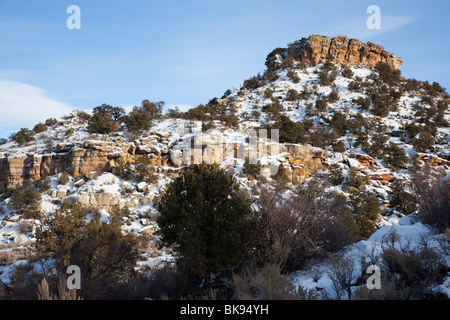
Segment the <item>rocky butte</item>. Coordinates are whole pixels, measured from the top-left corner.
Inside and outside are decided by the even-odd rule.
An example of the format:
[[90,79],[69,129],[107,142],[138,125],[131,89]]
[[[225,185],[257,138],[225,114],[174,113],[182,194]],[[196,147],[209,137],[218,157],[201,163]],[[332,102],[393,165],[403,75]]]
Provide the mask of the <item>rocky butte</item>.
[[266,66],[270,69],[277,69],[285,63],[296,61],[302,62],[308,65],[316,65],[325,61],[328,57],[335,63],[372,68],[376,66],[378,62],[383,62],[395,69],[400,69],[403,62],[402,59],[385,50],[383,46],[370,42],[364,43],[357,39],[351,39],[345,36],[339,36],[331,38],[327,36],[312,34],[307,38],[303,38],[288,45],[288,48],[278,48],[272,51],[268,56],[266,62]]

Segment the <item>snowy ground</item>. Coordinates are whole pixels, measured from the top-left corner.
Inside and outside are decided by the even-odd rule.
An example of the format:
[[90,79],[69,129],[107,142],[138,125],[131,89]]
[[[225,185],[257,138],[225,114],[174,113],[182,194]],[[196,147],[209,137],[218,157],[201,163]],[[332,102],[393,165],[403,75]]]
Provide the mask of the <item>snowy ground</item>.
[[[300,79],[299,83],[293,83],[287,76],[287,70],[279,71],[280,78],[274,82],[243,95],[237,89],[228,98],[236,102],[236,114],[242,118],[254,111],[261,112],[261,108],[273,102],[264,97],[264,91],[270,87],[283,105],[285,114],[295,121],[301,120],[308,116],[305,111],[307,104],[314,104],[319,96],[327,96],[331,91],[330,86],[321,86],[317,84],[319,66],[295,71]],[[59,203],[55,193],[60,192],[73,196],[106,192],[115,195],[123,193],[125,189],[132,188],[133,192],[126,197],[139,199],[147,195],[151,197],[158,196],[162,187],[171,180],[161,177],[157,185],[146,188],[133,181],[125,181],[109,173],[105,173],[75,188],[73,178],[67,186],[58,185],[58,177],[51,177],[51,189],[43,196],[41,206],[45,213],[50,214],[59,207]],[[391,215],[380,217],[379,229],[368,240],[359,242],[350,246],[341,253],[351,258],[356,270],[361,271],[361,258],[366,256],[371,252],[380,252],[383,240],[388,233],[395,229],[406,240],[410,241],[411,248],[417,248],[421,245],[422,237],[428,239],[431,246],[437,246],[436,236],[414,216],[399,217],[394,211]],[[103,142],[101,135],[92,136],[86,129],[86,123],[80,122],[78,118],[69,116],[58,125],[50,127],[46,132],[36,134],[35,143],[22,147],[11,141],[0,146],[0,157],[16,157],[28,154],[41,155],[52,152],[51,147],[81,143],[86,141]],[[17,254],[18,260],[10,265],[0,265],[0,280],[8,284],[12,268],[16,265],[25,261],[21,256],[36,240],[33,232],[40,222],[36,220],[25,221],[8,208],[8,200],[0,204],[0,256]],[[174,150],[182,148],[184,142],[188,141],[201,131],[201,122],[176,119],[168,119],[155,123],[150,135],[140,137],[140,141],[149,138],[156,134],[167,139],[162,142],[152,146],[156,153],[170,147]],[[394,171],[385,166],[380,159],[375,159],[376,165],[372,168],[362,168],[357,161],[349,156],[353,153],[365,153],[360,149],[351,147],[352,136],[341,137],[348,149],[345,153],[336,153],[329,149],[329,163],[339,163],[346,176],[350,167],[357,167],[369,175],[388,173],[407,181],[409,175],[407,170]],[[309,270],[293,273],[292,278],[294,283],[312,289],[319,289],[333,294],[331,279],[327,273],[329,269],[327,262],[322,262],[310,266]],[[332,111],[339,110],[348,115],[351,120],[361,110],[351,101],[359,97],[365,97],[364,93],[354,92],[348,89],[350,80],[339,74],[335,82],[339,95],[339,101],[329,104],[329,110],[323,117],[330,116]],[[132,208],[130,217],[123,223],[123,233],[134,232],[138,234],[156,226],[154,222],[150,221],[147,212],[156,213],[152,202]],[[398,111],[381,120],[388,126],[388,131],[398,130],[413,117],[413,105],[419,102],[420,97],[404,95],[400,100]],[[224,129],[220,127],[212,133],[233,143],[246,141],[248,129],[259,127],[268,119],[266,113],[261,113],[261,118],[241,122],[239,130]],[[244,160],[232,158],[224,160],[221,164],[225,168],[229,159],[235,163],[227,170],[233,170],[235,176],[243,188],[250,192],[250,179],[241,176]],[[438,128],[436,151],[450,156],[450,127]],[[147,255],[137,264],[141,266],[151,266],[174,260],[168,251],[157,255]],[[306,88],[316,92],[308,99],[298,103],[283,101],[289,89],[294,89],[300,92]],[[381,200],[385,200],[391,190],[389,186],[375,181],[366,188],[376,193]],[[411,156],[416,154],[411,145],[404,143],[397,137],[391,137],[390,141],[397,143]],[[366,68],[351,67],[354,74],[366,80],[372,71]],[[262,164],[283,162],[284,154],[273,157],[268,156],[259,159]],[[441,286],[434,288],[450,296],[450,274]],[[20,230],[19,222],[31,224],[31,231],[25,232]],[[101,210],[102,218],[107,221],[109,213],[105,210]],[[313,123],[324,122],[320,117],[312,116]],[[364,118],[371,118],[370,111],[361,111]],[[123,132],[119,132],[116,138],[128,139]],[[443,256],[450,266],[450,256]],[[338,192],[343,192],[339,186],[333,188]],[[70,135],[65,135],[70,128],[74,132]]]
[[[349,246],[335,255],[337,256],[344,256],[349,259],[357,275],[365,274],[367,270],[362,270],[362,259],[369,261],[374,257],[379,256],[391,233],[396,232],[401,236],[400,240],[396,244],[396,248],[404,248],[408,247],[409,250],[419,250],[425,238],[429,247],[434,249],[438,252],[441,251],[440,245],[436,238],[443,236],[434,234],[429,228],[421,223],[418,216],[411,215],[396,219],[391,219],[391,224],[381,228],[374,233],[368,240],[363,240]],[[306,270],[296,272],[291,275],[292,281],[296,286],[300,285],[306,288],[311,289],[318,290],[318,292],[326,292],[330,298],[337,298],[332,281],[329,274],[330,268],[328,260],[323,262],[312,264]],[[435,287],[433,290],[446,294],[450,299],[450,254],[443,254],[442,256],[446,263],[449,270],[448,274],[441,285]],[[355,285],[352,289],[353,293],[359,286]],[[347,299],[346,295],[342,295],[341,299]],[[357,279],[355,276],[355,283]]]

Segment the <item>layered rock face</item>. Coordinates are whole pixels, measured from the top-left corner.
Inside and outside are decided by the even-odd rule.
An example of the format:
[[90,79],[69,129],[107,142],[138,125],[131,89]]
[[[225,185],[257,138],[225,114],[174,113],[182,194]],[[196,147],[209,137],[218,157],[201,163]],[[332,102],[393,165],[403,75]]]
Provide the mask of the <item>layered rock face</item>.
[[[325,151],[300,145],[258,142],[258,146],[243,145],[227,141],[219,144],[215,141],[216,137],[202,134],[202,142],[200,146],[200,157],[195,160],[193,151],[189,163],[177,161],[176,153],[181,151],[180,144],[173,145],[161,137],[155,135],[133,142],[120,140],[112,141],[89,140],[75,145],[58,145],[54,153],[40,154],[26,154],[9,157],[0,157],[0,184],[10,187],[20,184],[25,180],[35,181],[41,178],[58,174],[62,172],[68,172],[72,177],[89,178],[105,172],[113,172],[120,161],[133,163],[142,156],[149,158],[149,163],[157,168],[157,172],[164,172],[169,176],[175,176],[179,173],[178,169],[190,164],[204,161],[208,163],[221,163],[227,156],[231,159],[238,159],[240,151],[243,158],[248,160],[253,146],[260,152],[266,148],[267,154],[275,157],[280,154],[289,154],[285,158],[290,180],[294,182],[299,182],[304,180],[316,170],[322,168],[326,155]],[[265,175],[270,176],[270,165],[263,165]]]
[[119,160],[128,161],[132,163],[136,161],[137,156],[148,155],[150,159],[151,164],[157,166],[165,166],[169,165],[170,158],[169,154],[163,154],[150,150],[151,145],[145,141],[141,141],[137,144],[120,140],[114,141],[101,141],[90,140],[74,145],[58,145],[53,153],[39,154],[28,154],[0,157],[0,185],[6,186],[10,187],[22,183],[24,179],[34,181],[45,177],[58,174],[63,172],[67,172],[74,177],[85,177],[89,178],[93,174],[97,174],[111,171],[117,164]]
[[326,36],[313,34],[307,37],[288,45],[288,48],[277,48],[268,55],[266,62],[266,67],[277,69],[282,66],[284,62],[291,60],[302,62],[308,65],[316,65],[324,61],[329,57],[336,63],[359,66],[363,66],[371,68],[376,66],[377,62],[383,62],[395,69],[400,69],[403,62],[402,59],[385,50],[383,46],[370,42],[364,43],[356,39],[351,39],[345,36],[339,36],[332,38]]

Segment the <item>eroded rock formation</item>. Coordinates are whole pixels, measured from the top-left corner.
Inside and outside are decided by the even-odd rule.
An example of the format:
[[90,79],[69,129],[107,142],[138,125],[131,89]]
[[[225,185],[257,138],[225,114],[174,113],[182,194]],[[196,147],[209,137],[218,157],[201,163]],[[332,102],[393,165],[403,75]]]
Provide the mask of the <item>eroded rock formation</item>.
[[379,62],[383,62],[388,64],[394,69],[400,69],[404,60],[385,50],[383,46],[370,42],[365,43],[355,39],[351,39],[345,36],[339,36],[332,38],[327,36],[312,34],[308,38],[304,38],[288,45],[288,48],[277,48],[268,55],[266,62],[266,67],[276,69],[282,66],[284,62],[295,61],[303,62],[307,65],[316,65],[324,61],[329,57],[336,63],[364,66],[371,68],[375,66]]

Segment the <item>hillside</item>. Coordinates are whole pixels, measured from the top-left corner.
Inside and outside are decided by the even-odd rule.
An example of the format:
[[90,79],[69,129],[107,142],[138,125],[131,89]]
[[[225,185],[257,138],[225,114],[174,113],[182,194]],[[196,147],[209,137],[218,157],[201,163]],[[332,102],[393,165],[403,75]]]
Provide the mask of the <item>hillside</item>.
[[[251,196],[255,210],[265,205],[264,199],[260,197],[265,187],[284,183],[279,205],[297,194],[317,189],[321,197],[344,202],[339,210],[347,210],[357,226],[355,237],[342,248],[325,249],[326,254],[312,255],[307,261],[284,266],[293,284],[327,294],[321,298],[346,298],[346,294],[336,292],[330,273],[334,266],[329,259],[333,255],[347,257],[358,275],[366,272],[360,259],[384,255],[388,238],[392,240],[392,248],[402,248],[403,252],[422,251],[425,239],[428,247],[435,250],[437,261],[445,266],[437,280],[426,284],[426,288],[441,298],[450,298],[450,257],[448,229],[433,228],[422,219],[421,204],[417,199],[419,178],[431,179],[432,185],[442,184],[445,215],[449,220],[450,124],[449,94],[440,85],[402,77],[400,68],[403,61],[379,45],[346,38],[313,35],[272,51],[268,56],[264,72],[244,81],[241,89],[227,90],[223,95],[184,113],[177,110],[160,113],[162,104],[145,101],[130,114],[108,120],[108,125],[115,124],[103,133],[92,125],[95,115],[77,110],[62,119],[52,119],[28,132],[24,131],[0,145],[0,183],[2,196],[0,206],[0,280],[7,286],[14,286],[11,278],[15,267],[32,258],[37,231],[45,217],[50,217],[63,207],[79,205],[97,213],[104,222],[121,212],[121,234],[133,234],[147,239],[148,243],[139,247],[138,271],[152,270],[174,260],[171,248],[158,248],[159,234],[156,219],[159,215],[156,205],[171,182],[183,173],[188,165],[204,161],[217,163],[237,180],[242,190]],[[27,190],[33,181],[41,196],[38,202],[29,205],[18,199],[17,190]],[[141,110],[157,111],[143,122],[152,124],[149,128],[136,128]],[[359,275],[350,279],[352,292],[365,286]],[[393,229],[402,240],[393,241]],[[103,113],[113,110],[104,107]],[[136,122],[130,121],[135,114]]]

